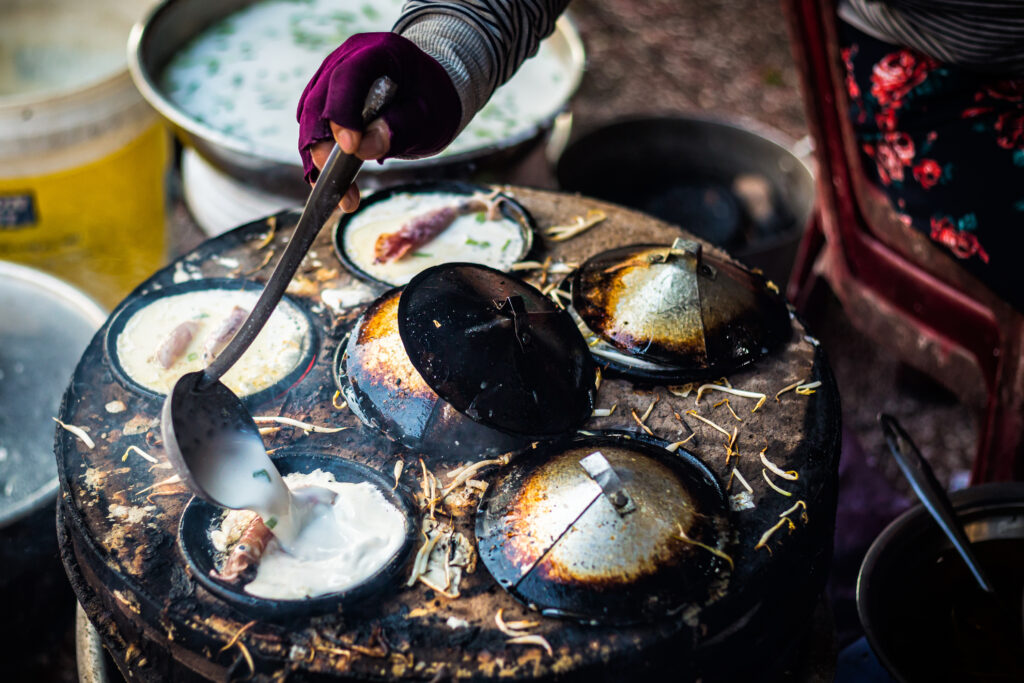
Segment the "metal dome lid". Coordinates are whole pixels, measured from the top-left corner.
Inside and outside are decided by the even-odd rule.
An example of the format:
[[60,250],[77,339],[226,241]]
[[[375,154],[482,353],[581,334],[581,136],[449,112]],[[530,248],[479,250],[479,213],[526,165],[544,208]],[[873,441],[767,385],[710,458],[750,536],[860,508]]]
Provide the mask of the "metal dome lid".
[[725,549],[728,531],[727,508],[722,489],[709,469],[694,456],[682,450],[672,454],[655,442],[609,433],[543,445],[513,462],[489,488],[479,510],[476,525],[479,555],[497,582],[525,604],[550,616],[565,616],[593,622],[620,624],[641,622],[674,614],[688,605],[704,606],[724,593],[730,571]]
[[438,401],[437,395],[429,388],[409,361],[397,330],[397,311],[401,288],[395,288],[387,292],[370,304],[353,327],[340,362],[342,373],[347,381],[340,387],[349,404],[362,420],[384,430],[399,441],[409,437],[418,438],[422,435]]
[[704,253],[699,242],[679,239],[670,247],[662,245],[632,245],[603,252],[585,261],[572,280],[572,304],[584,324],[610,345],[638,359],[698,374],[724,374],[762,357],[785,342],[791,335],[790,315],[783,298],[771,290],[764,278],[736,264]]
[[398,329],[411,363],[429,386],[456,410],[477,422],[510,434],[539,437],[561,434],[574,429],[591,416],[595,389],[595,369],[588,348],[571,317],[536,289],[513,276],[485,266],[466,263],[454,263],[435,266],[418,274],[405,288],[398,303]]
[[410,361],[399,332],[397,314],[402,289],[396,288],[388,291],[372,303],[357,320],[346,343],[339,347],[334,363],[336,380],[351,410],[365,424],[409,448],[466,456],[508,451],[522,446],[525,442],[473,421],[458,412],[429,387]]

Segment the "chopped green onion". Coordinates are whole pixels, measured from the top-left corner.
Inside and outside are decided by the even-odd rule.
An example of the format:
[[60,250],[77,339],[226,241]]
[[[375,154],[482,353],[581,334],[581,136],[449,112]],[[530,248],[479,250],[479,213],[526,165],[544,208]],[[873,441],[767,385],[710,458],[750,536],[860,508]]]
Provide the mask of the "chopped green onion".
[[471,246],[475,246],[479,247],[486,248],[491,246],[490,242],[486,241],[479,241],[472,239],[474,238],[466,237],[466,244]]
[[190,361],[194,361],[198,359],[198,353],[196,352],[192,352],[187,355],[187,361],[192,362]]
[[485,212],[478,212],[475,216],[475,220],[479,223],[483,223],[487,220]]
[[432,257],[433,255],[429,253],[417,251],[412,253],[412,257],[427,258]]
[[265,523],[268,529],[274,529],[279,521],[274,517],[270,517]]
[[269,484],[271,481],[271,477],[266,469],[261,469],[252,473],[252,477],[255,479],[264,478]]

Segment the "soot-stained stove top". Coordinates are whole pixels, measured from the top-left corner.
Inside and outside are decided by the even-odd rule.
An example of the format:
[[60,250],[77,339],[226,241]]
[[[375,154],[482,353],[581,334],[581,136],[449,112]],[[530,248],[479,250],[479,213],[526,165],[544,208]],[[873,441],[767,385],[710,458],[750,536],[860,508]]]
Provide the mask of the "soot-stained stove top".
[[[103,350],[106,325],[91,343],[75,373],[59,418],[86,431],[95,445],[91,448],[69,431],[59,430],[56,445],[61,483],[62,552],[74,585],[94,621],[108,625],[101,633],[122,656],[118,665],[131,680],[154,681],[167,677],[274,680],[588,679],[615,680],[624,676],[729,678],[738,671],[770,668],[796,643],[826,576],[834,518],[839,435],[839,404],[834,383],[817,343],[797,319],[791,340],[782,351],[726,378],[732,387],[768,397],[755,413],[756,400],[710,389],[697,402],[696,393],[604,377],[597,395],[598,415],[584,424],[584,430],[621,430],[650,435],[671,444],[696,435],[683,446],[709,466],[732,497],[730,558],[734,566],[725,596],[706,607],[695,605],[669,620],[626,627],[595,626],[537,615],[500,588],[481,565],[465,568],[456,598],[422,582],[408,588],[402,580],[357,610],[284,622],[241,614],[208,592],[189,575],[177,544],[177,524],[191,493],[174,481],[160,442],[160,401],[134,392],[118,381]],[[341,403],[332,371],[337,349],[354,320],[380,290],[369,287],[347,273],[330,247],[330,231],[325,228],[288,291],[307,312],[320,332],[313,365],[301,380],[280,395],[252,408],[255,416],[288,418],[309,425],[349,428],[329,434],[273,422],[264,437],[268,449],[312,449],[355,460],[393,476],[398,461],[403,463],[399,480],[414,496],[433,477],[444,487],[449,472],[465,464],[411,452],[369,430]],[[682,231],[641,214],[585,198],[513,187],[504,188],[528,208],[542,231],[599,212],[606,217],[578,236],[557,243],[544,237],[542,256],[552,264],[579,263],[597,252],[630,243],[671,243]],[[185,280],[212,277],[266,280],[298,216],[285,213],[212,239],[150,278],[129,298]],[[462,486],[434,506],[436,518],[471,540],[480,489]],[[515,642],[496,623],[499,611],[504,622],[536,622],[519,630],[544,638]],[[519,272],[543,290],[563,276],[543,267]],[[341,309],[339,303],[352,291],[362,292],[363,303]],[[497,462],[472,478],[487,482],[503,467]],[[813,393],[796,393],[796,384],[811,384]]]

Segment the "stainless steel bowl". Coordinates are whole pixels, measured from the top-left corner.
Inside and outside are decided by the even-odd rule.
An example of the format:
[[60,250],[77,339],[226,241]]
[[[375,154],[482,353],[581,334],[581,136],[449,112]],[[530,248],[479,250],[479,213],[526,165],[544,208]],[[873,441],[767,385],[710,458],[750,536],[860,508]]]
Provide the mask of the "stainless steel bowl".
[[[4,556],[4,541],[12,526],[29,518],[38,511],[46,510],[52,532],[53,505],[59,488],[52,446],[55,426],[50,417],[58,412],[62,395],[76,363],[95,332],[106,321],[107,313],[88,296],[65,282],[36,269],[4,261],[0,261],[0,372],[0,526],[0,557]],[[0,567],[0,584],[10,567]]]
[[[298,151],[293,158],[282,158],[280,153],[246,140],[227,135],[195,119],[171,101],[159,86],[160,76],[172,57],[191,40],[213,23],[256,2],[252,0],[163,0],[133,29],[128,44],[129,70],[142,95],[175,129],[186,144],[196,149],[206,160],[229,175],[254,186],[274,193],[304,199],[308,194],[308,187],[304,182]],[[389,160],[385,165],[369,164],[362,170],[362,184],[367,190],[418,179],[464,178],[474,173],[508,166],[534,148],[565,110],[583,75],[585,59],[582,41],[572,19],[564,14],[558,21],[555,32],[547,40],[563,62],[569,82],[567,99],[535,124],[499,141],[451,155],[415,160]],[[561,125],[568,125],[567,117],[560,117]]]

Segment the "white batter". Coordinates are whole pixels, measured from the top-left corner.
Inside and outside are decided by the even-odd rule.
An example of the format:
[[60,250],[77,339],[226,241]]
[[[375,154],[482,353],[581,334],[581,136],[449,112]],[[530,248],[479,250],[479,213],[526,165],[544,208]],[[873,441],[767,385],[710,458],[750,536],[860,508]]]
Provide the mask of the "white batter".
[[284,477],[285,482],[296,494],[306,487],[321,487],[337,494],[332,505],[320,504],[313,508],[290,547],[290,552],[285,552],[276,539],[270,540],[259,563],[256,578],[245,587],[245,591],[256,596],[271,599],[303,599],[345,590],[362,583],[384,567],[401,547],[406,537],[405,519],[402,512],[387,500],[378,488],[369,483],[338,483],[331,473],[317,469],[307,474],[293,473]]
[[409,253],[400,260],[384,263],[374,263],[374,245],[381,234],[396,232],[405,223],[415,217],[444,206],[455,205],[468,199],[467,195],[440,193],[409,194],[403,193],[369,205],[352,217],[343,234],[343,245],[346,253],[359,268],[373,277],[396,286],[406,284],[419,272],[429,267],[449,262],[469,262],[490,266],[499,270],[507,270],[521,257],[525,243],[521,227],[514,221],[502,216],[493,221],[486,220],[484,213],[473,213],[459,217],[447,228],[430,242]]
[[[290,164],[296,160],[298,132],[295,109],[302,91],[320,63],[335,48],[354,33],[389,31],[398,17],[404,0],[263,0],[220,20],[183,47],[172,59],[161,77],[161,87],[170,100],[194,119],[244,143],[259,155]],[[568,98],[571,83],[555,50],[543,42],[537,54],[526,62],[509,82],[502,86],[457,139],[441,154],[452,154],[478,148],[527,131],[542,120],[553,115]]]
[[[259,296],[259,291],[201,290],[163,297],[134,313],[117,338],[116,349],[119,362],[127,375],[142,386],[158,393],[167,394],[181,375],[204,368],[203,351],[208,336],[215,331],[236,305],[251,311]],[[262,330],[240,359],[222,378],[222,382],[239,396],[246,396],[270,387],[292,372],[305,354],[309,341],[309,322],[304,314],[286,301],[281,301]],[[158,348],[177,326],[190,319],[199,324],[195,335],[178,360],[167,369],[154,358]]]

